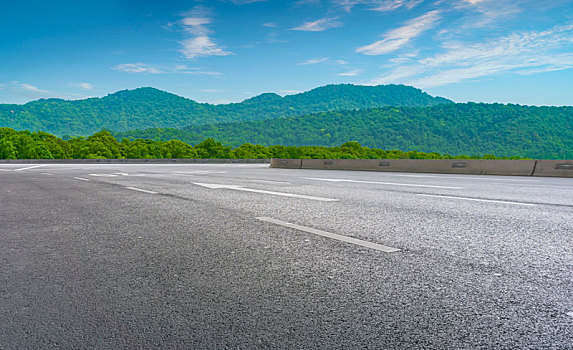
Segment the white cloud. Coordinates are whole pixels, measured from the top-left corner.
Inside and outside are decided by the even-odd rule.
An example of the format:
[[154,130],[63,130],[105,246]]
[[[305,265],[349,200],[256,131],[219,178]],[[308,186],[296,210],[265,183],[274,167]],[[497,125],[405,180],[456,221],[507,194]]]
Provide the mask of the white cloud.
[[[212,23],[212,11],[205,7],[201,6],[197,6],[184,14],[182,19],[179,23],[183,28],[184,32],[191,34],[194,37],[185,39],[179,42],[182,46],[181,51],[186,58],[190,59],[207,56],[224,56],[234,54],[220,47],[209,36],[211,31],[205,26]],[[245,1],[240,3],[246,3]]]
[[340,65],[346,65],[350,63],[344,60],[337,60],[334,62]]
[[350,71],[337,74],[339,76],[357,76],[361,74],[362,72],[362,70],[360,69],[355,69]]
[[424,1],[422,0],[391,0],[387,1],[380,1],[378,5],[371,10],[386,12],[384,11],[390,11],[398,9],[402,7],[409,9],[412,9]]
[[419,60],[412,64],[398,65],[386,74],[375,79],[371,82],[376,84],[397,82],[410,84],[422,88],[446,85],[472,79],[488,77],[503,74],[514,74],[527,75],[550,71],[555,71],[573,68],[573,24],[561,26],[557,26],[545,31],[529,32],[517,32],[507,36],[470,44],[464,43],[448,43],[443,46],[444,51],[433,56]]
[[83,90],[92,90],[94,88],[93,84],[88,83],[84,82],[80,82],[80,83],[71,84],[74,86]]
[[440,19],[439,11],[435,10],[407,22],[405,26],[393,30],[387,33],[384,39],[369,45],[358,48],[356,52],[362,53],[366,55],[380,55],[389,53],[398,50],[414,38],[418,36],[425,31],[435,26]]
[[158,74],[165,73],[165,72],[154,67],[152,67],[144,63],[128,63],[124,64],[120,64],[113,67],[112,68],[112,69],[125,72],[132,73],[141,73]]
[[23,83],[19,83],[19,86],[24,89],[24,90],[42,94],[44,93],[48,93],[48,91],[46,90],[39,89],[38,87],[28,84]]
[[262,26],[269,27],[269,28],[273,28],[277,27],[277,23],[271,22],[267,23],[263,23]]
[[280,93],[283,96],[288,95],[292,95],[302,93],[305,91],[297,90],[281,90]]
[[299,65],[309,65],[321,63],[329,60],[329,58],[312,58],[314,59],[310,59],[303,62],[299,63]]
[[308,31],[315,32],[324,31],[333,28],[339,27],[343,24],[341,22],[337,22],[338,16],[333,18],[324,18],[311,22],[306,22],[300,26],[291,29],[291,30],[302,31]]
[[112,69],[125,72],[132,73],[162,74],[184,74],[199,75],[218,76],[222,76],[223,74],[219,72],[211,71],[200,68],[191,68],[185,65],[181,65],[169,66],[168,65],[154,66],[143,63],[128,63],[124,64],[120,64],[112,67]]
[[363,5],[367,6],[370,10],[381,11],[390,11],[398,9],[404,7],[408,9],[411,9],[422,3],[425,0],[334,0],[335,5],[344,9],[345,11],[349,12],[356,6]]
[[183,47],[181,51],[185,57],[189,59],[202,56],[224,56],[234,54],[231,52],[225,51],[225,50],[217,46],[208,36],[204,35],[205,36],[199,36],[181,41],[180,43]]

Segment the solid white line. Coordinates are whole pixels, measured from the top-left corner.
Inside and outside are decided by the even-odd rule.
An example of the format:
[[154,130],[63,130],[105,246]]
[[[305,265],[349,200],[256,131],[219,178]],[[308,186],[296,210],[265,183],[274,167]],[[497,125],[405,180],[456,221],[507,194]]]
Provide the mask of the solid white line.
[[448,186],[428,185],[414,184],[396,183],[387,182],[369,181],[355,180],[345,179],[338,179],[316,178],[303,178],[305,179],[321,181],[336,182],[349,182],[353,183],[376,184],[396,186],[417,187],[429,188],[452,189],[457,189],[455,190],[464,189],[461,187],[452,187]]
[[75,179],[85,181],[90,181],[92,180],[84,178],[78,177],[72,177]]
[[506,204],[516,205],[527,206],[536,206],[536,204],[527,203],[523,203],[507,201],[493,200],[483,199],[471,198],[463,197],[449,196],[441,195],[421,194],[417,194],[420,196],[432,197],[445,198],[463,200],[473,201],[488,202]]
[[42,164],[42,165],[31,166],[23,168],[13,170],[16,171],[22,171],[35,168],[46,166],[46,164]]
[[0,171],[12,171],[14,170],[8,169],[0,169]]
[[157,194],[158,192],[151,191],[137,188],[133,187],[125,187],[128,189],[141,192],[152,194]]
[[273,223],[277,225],[283,226],[310,233],[344,242],[353,244],[377,250],[389,253],[399,251],[400,249],[378,244],[350,237],[328,232],[295,224],[290,223],[275,219],[266,217],[258,217],[255,219],[262,221]]
[[251,182],[265,183],[274,184],[291,184],[288,182],[277,181],[263,180],[248,180]]

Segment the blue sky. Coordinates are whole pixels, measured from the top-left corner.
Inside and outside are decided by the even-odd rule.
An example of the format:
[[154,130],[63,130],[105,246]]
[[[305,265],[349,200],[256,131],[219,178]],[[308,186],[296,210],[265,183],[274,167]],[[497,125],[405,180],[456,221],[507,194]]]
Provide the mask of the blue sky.
[[27,1],[5,0],[0,3],[0,103],[22,103],[40,98],[55,97],[69,99],[103,96],[119,90],[151,86],[202,102],[220,103],[237,102],[264,92],[273,92],[283,95],[304,91],[327,84],[350,83],[367,85],[386,84],[406,84],[455,101],[496,102],[535,105],[573,105],[573,0],[304,0],[292,1],[264,0],[215,0],[211,1],[169,0]]

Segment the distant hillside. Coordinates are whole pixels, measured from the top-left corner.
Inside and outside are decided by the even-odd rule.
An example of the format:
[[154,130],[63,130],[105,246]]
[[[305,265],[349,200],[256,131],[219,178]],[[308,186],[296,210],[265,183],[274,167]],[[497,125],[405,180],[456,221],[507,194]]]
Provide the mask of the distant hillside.
[[294,116],[318,112],[368,108],[386,106],[430,106],[452,102],[446,99],[433,97],[416,88],[400,85],[372,86],[357,86],[344,84],[320,87],[307,92],[283,97],[268,93],[237,103],[222,105],[203,104],[153,88],[144,88],[120,91],[102,98],[93,98],[75,101],[69,101],[58,99],[44,99],[21,105],[0,104],[0,127],[8,127],[16,129],[40,130],[60,136],[64,135],[79,136],[91,134],[104,128],[117,132],[136,129],[159,128],[181,128],[191,125],[251,121]]
[[269,120],[188,127],[183,130],[170,129],[135,131],[117,134],[116,138],[148,138],[158,140],[178,139],[193,145],[211,136],[229,146],[237,146],[247,142],[265,145],[314,145],[333,146],[349,141],[357,141],[366,146],[386,149],[413,150],[451,154],[481,155],[493,153],[497,156],[514,156],[534,158],[549,158],[573,159],[573,107],[536,107],[513,105],[468,103],[464,104],[445,104],[426,108],[388,107],[363,110],[340,111]]

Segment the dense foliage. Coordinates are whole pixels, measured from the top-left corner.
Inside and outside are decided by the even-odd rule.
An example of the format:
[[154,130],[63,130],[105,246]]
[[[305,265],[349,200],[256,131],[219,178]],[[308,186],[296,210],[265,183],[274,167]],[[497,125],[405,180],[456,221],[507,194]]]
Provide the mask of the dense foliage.
[[373,86],[357,86],[345,84],[324,86],[304,93],[282,97],[275,94],[263,94],[239,103],[221,105],[201,104],[194,101],[152,88],[144,88],[120,91],[102,98],[93,98],[75,101],[67,101],[59,99],[44,99],[21,105],[0,104],[0,127],[9,127],[21,130],[40,130],[60,136],[68,135],[77,136],[89,135],[104,128],[118,132],[136,129],[157,128],[182,128],[190,125],[250,121],[293,116],[317,112],[366,108],[392,105],[397,106],[428,106],[452,102],[442,98],[435,98],[415,88],[401,85]]
[[[398,150],[385,151],[380,149],[372,149],[365,147],[354,141],[347,142],[338,147],[308,146],[291,146],[275,145],[267,147],[248,143],[243,144],[233,149],[209,138],[193,146],[177,140],[163,141],[157,141],[142,139],[131,141],[124,139],[119,143],[109,131],[100,131],[91,136],[84,138],[73,138],[67,141],[44,132],[17,131],[9,128],[0,128],[0,159],[153,159],[185,158],[190,159],[257,159],[280,158],[303,159],[436,159],[463,158],[481,158],[476,156],[472,157],[443,155],[437,153],[405,152]],[[495,159],[494,155],[487,155],[482,158]]]
[[154,129],[121,133],[115,135],[120,138],[146,138],[158,140],[178,139],[193,144],[210,137],[219,140],[224,144],[234,146],[249,142],[265,145],[281,144],[286,145],[313,145],[336,146],[348,140],[355,140],[366,146],[385,149],[413,150],[451,154],[494,154],[507,157],[516,156],[543,159],[573,159],[573,107],[538,107],[514,105],[468,103],[464,104],[444,104],[426,108],[389,107],[361,110],[339,111],[261,121],[193,126],[180,130],[174,129]]

